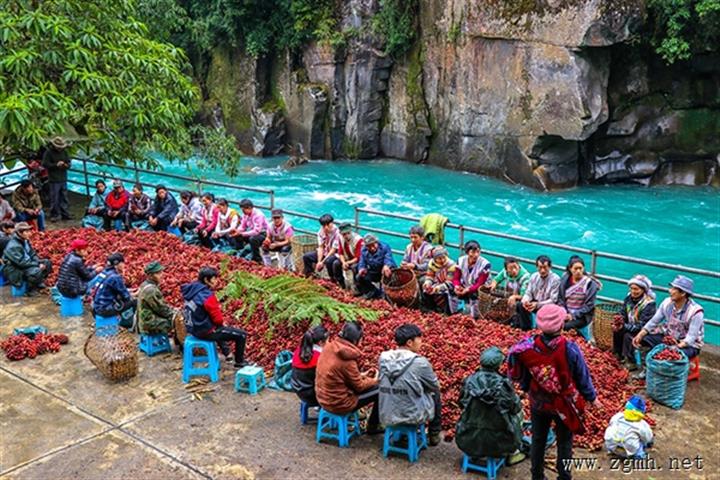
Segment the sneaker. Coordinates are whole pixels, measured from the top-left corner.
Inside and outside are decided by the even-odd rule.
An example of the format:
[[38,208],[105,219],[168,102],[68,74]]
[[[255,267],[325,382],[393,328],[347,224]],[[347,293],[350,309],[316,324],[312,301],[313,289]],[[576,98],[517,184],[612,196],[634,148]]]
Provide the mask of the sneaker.
[[385,430],[384,428],[378,425],[374,425],[376,426],[368,426],[368,427],[365,432],[368,435],[374,435],[383,434]]
[[55,223],[61,220],[60,219],[59,217],[50,217],[49,220],[50,223]]
[[432,446],[436,446],[440,444],[441,442],[441,433],[439,432],[430,432],[429,435],[429,445]]
[[635,380],[645,380],[646,376],[646,372],[645,369],[642,369],[641,371],[632,375],[632,379]]
[[240,369],[246,366],[252,365],[252,363],[247,361],[248,360],[242,360],[244,361],[234,363],[234,367]]
[[515,465],[522,462],[523,461],[527,458],[526,454],[525,454],[519,450],[514,453],[510,455],[507,456],[506,461],[507,466],[510,466]]

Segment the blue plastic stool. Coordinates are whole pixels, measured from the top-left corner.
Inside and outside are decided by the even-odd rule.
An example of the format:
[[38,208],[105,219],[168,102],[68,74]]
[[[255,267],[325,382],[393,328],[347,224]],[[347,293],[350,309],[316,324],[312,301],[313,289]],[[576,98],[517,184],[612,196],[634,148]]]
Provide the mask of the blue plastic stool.
[[579,335],[580,334],[586,341],[590,342],[592,339],[592,334],[590,328],[592,324],[592,323],[589,324],[581,328],[576,329]]
[[114,230],[119,231],[123,231],[125,228],[125,226],[122,220],[116,220],[113,222],[113,226]]
[[638,366],[642,366],[642,360],[640,351],[637,349],[635,349],[634,352],[634,356],[635,362]]
[[[327,439],[338,440],[339,447],[344,448],[349,446],[350,439],[361,434],[360,429],[359,417],[357,411],[342,415],[333,414],[321,408],[319,414],[316,432],[316,442],[320,443],[323,438]],[[353,426],[353,430],[349,431],[349,426]],[[337,433],[332,432],[334,429]]]
[[14,297],[20,297],[24,296],[27,292],[27,284],[26,282],[22,282],[21,286],[17,287],[13,285],[11,287],[11,295]]
[[264,371],[261,367],[249,365],[238,370],[235,377],[235,391],[240,392],[245,392],[251,395],[255,395],[266,386],[266,381]]
[[99,315],[95,315],[95,332],[97,336],[107,336],[114,335],[118,333],[119,323],[119,316],[104,317]]
[[531,315],[531,329],[536,329],[537,325],[536,320],[536,315],[534,311]]
[[72,298],[61,296],[60,303],[60,313],[61,317],[83,316],[83,298],[81,297]]
[[[427,442],[426,429],[425,425],[396,425],[394,426],[386,426],[384,436],[383,455],[386,459],[390,452],[394,452],[407,455],[410,462],[413,463],[417,461],[419,457],[420,450],[427,448]],[[403,436],[407,437],[408,448],[404,448],[391,444],[400,440]]]
[[462,470],[465,474],[470,470],[486,473],[488,480],[495,480],[499,471],[505,464],[505,458],[492,458],[488,457],[484,466],[471,463],[469,455],[463,455],[462,466]]
[[140,338],[139,349],[144,352],[147,356],[151,357],[156,354],[165,352],[172,353],[172,348],[168,336],[164,334],[151,335],[145,334],[141,334]]
[[9,283],[6,279],[3,273],[3,269],[1,267],[0,270],[0,287],[3,286],[7,285]]
[[310,408],[319,408],[316,406],[314,407],[309,405],[307,402],[301,401],[300,406],[300,422],[302,425],[306,425],[309,423],[316,423],[318,419],[317,417],[311,417],[309,413]]
[[169,233],[178,237],[182,238],[182,234],[181,230],[177,227],[168,227],[168,233]]
[[[184,343],[183,360],[183,372],[182,379],[183,383],[189,383],[191,376],[201,376],[205,375],[209,376],[212,382],[219,382],[219,372],[220,364],[215,344],[214,342],[201,340],[191,335],[187,335]],[[193,349],[200,348],[205,350],[207,356],[194,356]],[[194,363],[207,363],[207,367],[195,367]]]

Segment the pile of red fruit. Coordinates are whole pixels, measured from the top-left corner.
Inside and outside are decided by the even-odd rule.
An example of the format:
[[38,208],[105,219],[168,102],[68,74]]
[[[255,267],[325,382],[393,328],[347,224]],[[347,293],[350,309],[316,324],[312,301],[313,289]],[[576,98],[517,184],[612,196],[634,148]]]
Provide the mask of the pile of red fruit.
[[676,361],[683,360],[683,356],[679,350],[672,348],[666,348],[653,356],[653,360],[668,361]]
[[26,358],[33,358],[46,353],[54,353],[59,352],[62,344],[67,344],[69,340],[67,336],[63,334],[45,334],[39,333],[32,337],[24,335],[13,335],[0,342],[0,348],[4,351],[6,356],[9,360],[16,361],[22,360]]
[[[464,379],[479,368],[480,351],[495,345],[507,353],[510,346],[527,336],[526,332],[493,322],[473,319],[464,315],[447,316],[392,306],[381,300],[361,300],[326,281],[318,280],[333,298],[349,303],[358,303],[382,312],[378,322],[365,322],[361,347],[365,353],[361,366],[366,370],[376,368],[380,352],[394,347],[393,330],[402,323],[415,323],[423,329],[423,354],[431,361],[440,381],[443,398],[443,425],[451,437],[461,411],[458,401]],[[137,287],[143,281],[143,267],[152,260],[159,260],[165,267],[162,288],[171,305],[182,306],[179,285],[194,280],[200,267],[207,265],[218,267],[223,273],[221,287],[227,282],[228,274],[234,271],[243,270],[265,278],[276,275],[279,271],[250,262],[182,243],[177,237],[163,233],[142,232],[128,233],[73,229],[50,231],[33,235],[33,244],[41,257],[50,258],[55,266],[59,265],[73,238],[85,238],[91,246],[88,250],[88,262],[92,264],[104,261],[108,254],[118,251],[124,254],[126,261],[125,278],[129,287]],[[604,429],[612,415],[622,410],[625,402],[635,391],[627,382],[628,374],[611,354],[596,348],[577,336],[572,339],[578,343],[587,362],[602,406],[598,409],[588,409],[586,416],[586,434],[576,437],[576,445],[591,449],[602,448]],[[224,304],[226,322],[240,326],[248,332],[248,357],[272,371],[276,354],[282,350],[295,350],[308,324],[300,324],[292,328],[277,324],[271,337],[268,333],[267,313],[264,308],[257,308],[251,318],[236,319],[234,314],[242,300],[237,300]],[[327,320],[326,325],[334,335],[340,327]]]
[[666,345],[670,346],[677,345],[677,340],[671,335],[665,335],[662,340],[662,342]]

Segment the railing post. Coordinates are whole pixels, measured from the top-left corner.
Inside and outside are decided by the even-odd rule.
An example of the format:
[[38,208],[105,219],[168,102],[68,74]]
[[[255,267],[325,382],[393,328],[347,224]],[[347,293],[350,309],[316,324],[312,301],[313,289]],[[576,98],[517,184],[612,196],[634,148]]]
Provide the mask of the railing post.
[[83,164],[84,184],[85,182],[86,192],[86,196],[89,197],[90,195],[90,190],[88,173],[87,166],[87,160],[88,159],[84,158],[82,160]]
[[354,219],[354,223],[355,231],[358,232],[359,232],[359,214],[360,216],[359,208],[357,207],[355,207]]
[[595,276],[597,272],[597,254],[596,250],[592,250],[591,253],[591,272],[590,272],[592,276]]
[[202,196],[203,192],[202,185],[202,181],[198,180],[196,180],[197,189],[198,193],[198,196]]
[[271,210],[275,208],[275,197],[274,190],[270,190],[270,206]]
[[139,171],[138,172],[137,162],[135,161],[133,161],[133,166],[135,174],[135,182],[138,183],[140,182]]
[[462,255],[464,251],[464,242],[465,244],[464,237],[464,227],[460,224],[458,228],[459,232],[459,247],[460,255]]

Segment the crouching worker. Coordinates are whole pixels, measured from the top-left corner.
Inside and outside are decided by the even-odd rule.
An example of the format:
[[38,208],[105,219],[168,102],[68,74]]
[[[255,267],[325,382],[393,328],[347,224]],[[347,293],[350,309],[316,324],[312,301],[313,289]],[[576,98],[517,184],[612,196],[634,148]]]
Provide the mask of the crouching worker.
[[456,265],[448,256],[447,250],[443,247],[437,247],[433,250],[432,259],[429,265],[423,286],[424,302],[426,309],[433,310],[443,313],[450,314],[450,301],[449,296],[453,288],[452,281],[456,269]]
[[392,251],[389,245],[380,241],[372,234],[366,234],[363,240],[364,244],[358,266],[357,280],[359,292],[369,299],[382,298],[382,290],[373,283],[380,283],[383,276],[388,278],[391,274],[392,269],[396,268],[395,262],[392,256]]
[[461,394],[460,401],[463,411],[456,427],[456,442],[459,448],[478,464],[480,457],[502,458],[507,457],[506,463],[511,466],[522,461],[526,456],[519,451],[522,441],[522,427],[523,415],[521,403],[512,383],[508,378],[500,374],[499,370],[505,358],[499,347],[492,347],[482,352],[480,359],[481,368],[465,380]]
[[650,425],[644,420],[646,409],[646,403],[640,395],[633,395],[627,402],[623,411],[616,414],[612,417],[604,435],[605,447],[609,453],[624,458],[646,458],[645,449],[653,444],[653,435]]
[[4,250],[2,258],[4,276],[11,285],[19,287],[25,282],[27,287],[26,296],[35,296],[38,290],[46,288],[44,282],[52,270],[52,264],[50,260],[39,258],[29,239],[32,228],[27,222],[20,222],[15,225],[14,231]]
[[93,309],[94,315],[105,317],[120,316],[119,325],[125,328],[131,328],[133,324],[133,320],[137,301],[132,297],[125,284],[122,274],[124,270],[124,258],[122,254],[118,253],[113,253],[107,259],[106,267],[98,276],[98,280],[93,299]]
[[278,256],[278,268],[294,271],[294,266],[291,257],[292,241],[294,233],[293,227],[284,220],[284,215],[282,209],[273,209],[271,213],[272,222],[268,225],[267,235],[262,244],[262,254],[263,264],[267,266],[272,266],[272,261],[271,254],[275,252]]
[[85,253],[88,246],[88,242],[82,239],[77,239],[72,241],[70,247],[70,251],[63,260],[59,270],[57,285],[58,290],[63,297],[68,298],[76,298],[84,296],[88,291],[88,283],[99,273],[103,270],[101,265],[92,266],[85,264]]
[[319,358],[328,337],[328,332],[321,324],[310,329],[304,334],[300,345],[293,354],[292,363],[291,385],[294,391],[300,399],[309,405],[315,407],[319,405],[316,397],[315,388],[316,369]]
[[338,338],[333,341],[328,342],[318,360],[316,374],[316,394],[319,405],[328,412],[339,415],[344,415],[353,412],[366,405],[373,404],[372,410],[368,420],[367,434],[374,434],[381,433],[377,406],[378,396],[378,380],[360,373],[358,362],[363,353],[358,346],[363,334],[361,326],[355,322],[346,322]]
[[380,357],[379,366],[379,421],[384,425],[424,425],[429,422],[429,442],[431,446],[439,445],[441,438],[441,402],[439,382],[429,361],[418,353],[422,345],[422,330],[415,324],[403,324],[395,330],[395,341],[399,348],[383,352]]
[[239,369],[249,364],[245,360],[244,355],[246,340],[246,332],[240,329],[224,326],[223,317],[220,305],[214,291],[216,287],[219,274],[216,269],[209,267],[202,267],[199,272],[197,281],[182,286],[181,291],[185,304],[185,318],[187,333],[203,340],[216,341],[227,361],[232,361],[231,353],[225,342],[230,341],[234,342],[234,366]]
[[152,261],[145,267],[144,271],[146,279],[139,288],[137,296],[138,306],[138,329],[141,334],[152,335],[168,335],[173,328],[173,320],[178,311],[168,306],[160,289],[164,268],[158,261]]

